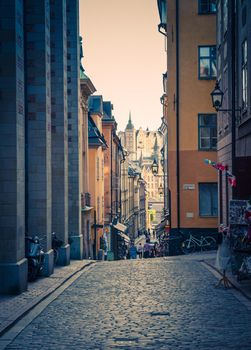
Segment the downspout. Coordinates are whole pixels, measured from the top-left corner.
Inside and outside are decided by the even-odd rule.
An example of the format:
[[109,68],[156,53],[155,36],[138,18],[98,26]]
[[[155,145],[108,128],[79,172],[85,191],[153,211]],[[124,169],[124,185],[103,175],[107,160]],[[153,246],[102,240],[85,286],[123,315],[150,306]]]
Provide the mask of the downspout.
[[120,222],[122,222],[122,187],[124,190],[124,181],[123,181],[124,179],[122,173],[122,165],[124,162],[124,160],[122,159],[118,162],[120,162],[119,177],[119,184],[120,182],[119,191],[119,199],[120,215]]
[[180,156],[179,151],[180,153],[179,134],[180,130],[179,129],[179,75],[179,0],[176,0],[176,175],[177,197],[177,230],[179,233],[180,229]]
[[[29,197],[28,186],[29,180],[28,161],[29,157],[28,156],[28,131],[29,127],[28,122],[28,118],[25,118],[25,150],[24,159],[25,165],[24,163],[25,171],[25,234],[28,234],[29,224],[28,225],[29,213]],[[27,81],[27,71],[26,64],[24,64],[24,103],[25,115],[28,116],[28,112],[27,95],[28,86]],[[24,62],[27,62],[27,34],[25,30],[23,33],[23,48]],[[26,21],[26,12],[24,8],[23,11],[23,21],[25,27]]]
[[96,214],[96,210],[94,210],[94,239],[93,250],[94,260],[96,260],[97,256],[97,225]]
[[[232,137],[231,141],[232,143],[231,147],[232,169],[232,173],[235,174],[236,166],[236,120],[235,111],[236,107],[235,100],[235,76],[236,62],[235,58],[236,52],[235,54],[236,44],[236,30],[235,9],[235,0],[231,0],[231,46],[232,44],[231,51],[231,73],[232,77],[231,82],[231,88],[232,110],[232,119],[231,123],[232,133]],[[235,187],[232,187],[232,198],[235,199],[236,195]],[[227,208],[229,204],[227,202]]]
[[110,216],[111,214],[110,220],[112,223],[113,219],[113,192],[112,187],[113,183],[112,179],[113,173],[113,158],[112,160],[113,156],[113,127],[111,130],[111,136],[110,145],[111,149],[110,156],[111,154],[110,160],[111,164],[110,181],[110,190],[111,206],[111,212]]

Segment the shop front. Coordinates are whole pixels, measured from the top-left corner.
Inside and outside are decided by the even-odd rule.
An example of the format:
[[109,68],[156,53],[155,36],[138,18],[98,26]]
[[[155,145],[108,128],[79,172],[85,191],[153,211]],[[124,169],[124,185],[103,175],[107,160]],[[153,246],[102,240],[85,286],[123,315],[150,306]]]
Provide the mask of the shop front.
[[127,226],[126,226],[119,222],[114,222],[111,226],[111,251],[113,252],[114,260],[120,260],[125,258],[129,243],[130,243],[130,239],[128,235],[126,234],[127,230]]

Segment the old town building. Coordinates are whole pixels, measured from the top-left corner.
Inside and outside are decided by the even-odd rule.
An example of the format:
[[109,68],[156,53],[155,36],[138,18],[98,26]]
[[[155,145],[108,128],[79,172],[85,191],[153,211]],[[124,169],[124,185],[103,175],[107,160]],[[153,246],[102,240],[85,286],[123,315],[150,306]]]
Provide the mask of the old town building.
[[242,199],[246,200],[250,199],[251,195],[250,172],[251,174],[251,139],[250,88],[251,82],[250,57],[251,51],[249,43],[251,38],[250,31],[251,25],[250,21],[251,9],[251,5],[250,1],[218,0],[217,6],[217,77],[220,88],[223,94],[223,100],[218,112],[218,161],[227,167],[228,173],[225,171],[219,171],[219,218],[225,225],[229,223],[229,200],[234,199]]
[[25,257],[25,233],[38,236],[45,252],[44,275],[48,276],[54,272],[54,255],[51,246],[51,234],[53,229],[64,243],[60,249],[58,263],[62,265],[69,265],[70,251],[67,237],[72,236],[72,258],[80,258],[81,230],[81,197],[80,184],[81,172],[79,151],[81,144],[80,136],[79,93],[79,58],[78,1],[43,0],[38,2],[13,0],[5,3],[1,8],[0,19],[10,19],[1,23],[1,56],[0,60],[1,82],[1,122],[0,152],[1,156],[0,189],[0,233],[0,272],[1,278],[0,293],[16,293],[24,291],[27,287],[27,261]]
[[216,230],[218,218],[217,195],[217,171],[203,163],[205,158],[216,162],[217,138],[217,116],[209,98],[215,83],[216,75],[216,45],[215,38],[216,16],[215,17],[216,7],[213,1],[158,0],[158,5],[160,16],[160,23],[158,28],[167,46],[167,71],[164,81],[164,91],[167,96],[164,95],[163,104],[167,106],[164,115],[168,130],[168,152],[167,156],[168,168],[168,179],[171,228],[173,232],[181,230],[199,232],[212,232]]
[[82,139],[82,168],[81,191],[81,199],[82,221],[83,248],[83,258],[87,259],[93,256],[93,243],[91,237],[91,224],[92,222],[91,211],[93,208],[91,206],[91,200],[89,180],[89,151],[88,128],[88,97],[96,91],[95,87],[90,79],[85,73],[83,68],[81,64],[80,71],[80,77],[81,99],[80,106],[82,114],[82,123],[81,127]]
[[[164,214],[163,210],[164,208],[164,176],[162,162],[163,158],[160,150],[163,148],[163,136],[157,131],[150,131],[148,128],[144,130],[140,127],[137,131],[133,126],[130,112],[128,123],[124,132],[120,132],[119,135],[121,137],[122,145],[127,149],[127,145],[129,148],[129,161],[134,172],[132,170],[132,174],[140,174],[140,176],[144,181],[144,185],[147,191],[148,203],[148,208],[146,208],[146,215],[149,219],[149,227],[155,228],[155,225],[159,224]],[[129,225],[133,227],[133,231],[139,231],[139,233],[143,233],[146,228],[146,225],[140,228],[134,224]],[[152,166],[154,162],[157,164],[158,171],[154,174],[152,171]],[[137,187],[135,182],[134,186]]]
[[91,234],[93,245],[93,257],[97,259],[99,249],[102,248],[103,231],[104,223],[104,216],[105,212],[104,207],[104,154],[105,150],[108,146],[103,134],[102,129],[103,107],[103,98],[99,94],[94,96],[90,96],[88,101],[89,111],[89,123],[88,127],[89,149],[89,182],[91,199],[91,203],[93,207],[92,216],[92,227]]

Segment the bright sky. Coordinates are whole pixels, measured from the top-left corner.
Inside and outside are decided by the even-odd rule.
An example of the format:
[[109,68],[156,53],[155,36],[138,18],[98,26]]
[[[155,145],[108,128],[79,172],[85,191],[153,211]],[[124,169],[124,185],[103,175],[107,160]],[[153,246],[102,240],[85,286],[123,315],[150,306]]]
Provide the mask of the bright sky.
[[114,115],[118,123],[118,130],[124,130],[128,120],[129,112],[131,110],[133,124],[137,128],[141,127],[145,129],[155,130],[161,125],[162,107],[160,103],[160,98],[163,93],[162,86],[162,75],[166,70],[164,36],[159,33],[157,27],[159,20],[157,5],[157,0],[80,0],[80,34],[83,38],[83,48],[84,54],[83,65],[87,74],[91,79],[97,90],[96,94],[103,95],[104,100],[110,100],[114,106]]

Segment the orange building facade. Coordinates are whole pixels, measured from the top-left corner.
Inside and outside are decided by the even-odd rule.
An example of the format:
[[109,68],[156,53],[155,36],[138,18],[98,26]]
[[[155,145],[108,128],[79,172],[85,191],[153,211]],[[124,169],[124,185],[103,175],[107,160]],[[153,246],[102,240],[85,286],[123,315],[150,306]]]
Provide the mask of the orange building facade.
[[216,230],[218,218],[217,197],[217,171],[212,167],[205,164],[204,159],[216,161],[217,137],[217,122],[216,115],[211,103],[210,93],[214,87],[216,75],[216,56],[215,47],[216,43],[215,24],[216,19],[214,11],[205,12],[201,11],[201,2],[197,0],[166,0],[166,25],[161,26],[166,30],[165,39],[167,43],[167,59],[166,100],[168,100],[165,116],[167,120],[168,132],[168,177],[171,231],[190,231],[202,233]]

